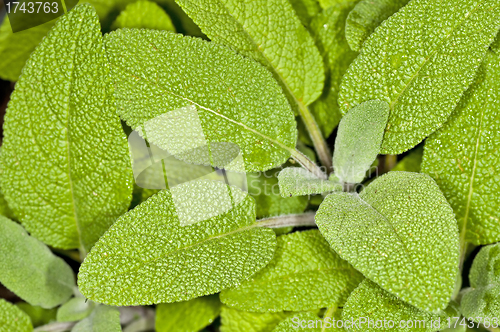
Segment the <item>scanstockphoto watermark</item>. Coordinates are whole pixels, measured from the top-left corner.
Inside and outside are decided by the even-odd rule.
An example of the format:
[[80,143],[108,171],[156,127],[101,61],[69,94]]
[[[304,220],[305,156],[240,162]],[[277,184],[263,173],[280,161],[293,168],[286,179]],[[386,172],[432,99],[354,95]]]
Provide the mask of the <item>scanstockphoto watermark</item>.
[[297,329],[313,328],[330,329],[336,328],[340,329],[344,328],[348,330],[352,329],[361,330],[370,328],[371,329],[392,329],[396,328],[405,329],[430,329],[439,330],[443,328],[451,328],[455,322],[448,320],[442,320],[439,318],[429,321],[422,319],[402,320],[396,321],[388,319],[379,319],[375,320],[368,317],[362,317],[347,319],[335,319],[327,316],[325,319],[309,320],[301,319],[298,317],[292,317],[292,328]]

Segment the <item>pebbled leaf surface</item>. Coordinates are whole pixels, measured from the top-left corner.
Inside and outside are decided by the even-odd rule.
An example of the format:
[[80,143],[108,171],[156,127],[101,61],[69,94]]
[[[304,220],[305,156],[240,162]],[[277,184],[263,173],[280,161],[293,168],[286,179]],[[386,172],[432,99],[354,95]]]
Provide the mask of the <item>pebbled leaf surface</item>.
[[376,179],[359,194],[333,193],[326,197],[316,215],[316,222],[319,229],[336,252],[366,276],[386,290],[407,302],[423,310],[434,312],[445,308],[454,289],[458,268],[459,245],[457,224],[452,210],[436,184],[430,177],[424,174],[404,172],[391,172]]
[[0,215],[0,258],[0,282],[6,287],[28,303],[46,308],[52,308],[65,302],[71,297],[75,282],[72,269],[60,258],[54,255],[47,246],[35,238],[29,236],[22,226]]
[[[225,47],[196,38],[188,37],[162,31],[124,29],[112,33],[106,36],[106,46],[112,69],[113,79],[116,83],[116,95],[118,110],[122,118],[134,129],[140,128],[149,120],[168,115],[172,111],[190,106],[196,110],[204,137],[207,142],[230,142],[238,145],[242,152],[247,171],[257,171],[270,169],[285,162],[290,155],[289,151],[295,147],[297,138],[296,125],[293,114],[287,101],[271,74],[258,64],[237,54]],[[185,129],[179,129],[178,133],[168,133],[172,136],[183,136]],[[161,126],[157,130],[157,136],[163,137],[163,130]],[[151,142],[161,147],[163,146],[148,136]]]
[[303,311],[318,309],[334,305],[341,306],[349,294],[359,283],[363,276],[343,260],[331,249],[328,243],[316,229],[279,236],[273,260],[263,269],[234,289],[227,289],[221,292],[221,302],[241,310],[256,312]]
[[[115,305],[142,305],[182,301],[218,292],[225,288],[236,286],[267,264],[272,258],[276,243],[274,232],[270,229],[255,228],[255,202],[247,195],[235,206],[226,212],[202,221],[185,226],[181,226],[172,193],[168,190],[163,190],[120,218],[96,244],[81,266],[78,278],[78,284],[82,293],[88,298],[100,303]],[[231,188],[217,181],[196,190],[188,186],[184,189],[192,196],[192,200],[182,200],[188,204],[197,198],[203,198],[206,203],[200,213],[204,215],[211,213],[216,206],[221,204],[221,189],[227,190]],[[233,187],[230,191],[233,198],[244,193]],[[200,208],[192,205],[188,210],[194,213]]]
[[278,176],[279,191],[283,197],[292,197],[323,193],[333,191],[342,191],[342,186],[340,183],[327,180],[323,180],[318,178],[313,174],[303,168],[295,167],[287,167],[280,172]]
[[498,189],[500,185],[500,124],[498,118],[498,110],[500,106],[500,101],[496,96],[500,94],[500,56],[489,51],[480,69],[474,85],[466,92],[458,107],[445,125],[426,140],[422,165],[422,171],[434,178],[455,212],[462,238],[466,241],[477,245],[493,243],[500,241],[500,202],[498,198]]
[[98,305],[94,310],[90,316],[82,320],[75,325],[71,331],[72,332],[120,332],[122,331],[120,323],[120,312],[116,308],[103,305]]
[[264,313],[258,313],[242,311],[228,307],[223,305],[221,312],[221,323],[220,332],[272,332],[275,327],[282,321],[294,313],[288,312]]
[[3,192],[10,206],[28,231],[34,236],[52,246],[65,249],[80,248],[89,249],[106,230],[129,207],[132,190],[132,174],[126,138],[114,109],[113,88],[108,78],[109,70],[105,56],[98,18],[93,8],[88,5],[79,5],[61,18],[30,58],[11,97],[5,118],[0,180]]
[[169,16],[159,5],[154,2],[145,0],[141,0],[130,4],[120,13],[111,26],[112,29],[123,28],[140,28],[161,30],[176,31],[174,26]]
[[383,154],[399,154],[415,146],[430,134],[442,126],[458,103],[463,93],[473,81],[477,70],[500,25],[500,3],[495,0],[470,0],[456,1],[414,0],[384,22],[365,42],[361,53],[352,64],[344,77],[339,95],[339,104],[344,114],[351,108],[367,100],[375,100],[387,101],[390,105],[391,111],[381,150]]
[[33,331],[33,327],[31,322],[29,316],[20,309],[14,305],[8,302],[2,298],[0,298],[0,332],[29,332]]

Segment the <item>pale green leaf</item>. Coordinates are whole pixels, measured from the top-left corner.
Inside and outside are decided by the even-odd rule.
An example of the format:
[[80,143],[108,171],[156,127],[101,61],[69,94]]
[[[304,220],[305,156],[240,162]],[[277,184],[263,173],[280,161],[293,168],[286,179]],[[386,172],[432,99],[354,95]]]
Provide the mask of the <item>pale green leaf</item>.
[[315,16],[320,12],[321,8],[317,0],[289,0],[298,17],[304,26],[308,26],[314,16]]
[[168,151],[175,142],[177,150],[193,151],[214,142],[230,142],[241,149],[246,170],[251,171],[265,170],[278,166],[286,161],[297,140],[296,124],[288,102],[271,74],[254,61],[247,59],[220,45],[163,31],[126,29],[113,32],[106,37],[107,52],[112,66],[112,74],[117,86],[116,94],[119,113],[131,127],[140,131],[144,125],[148,141]]
[[459,242],[457,224],[452,210],[436,184],[430,177],[424,174],[404,172],[390,172],[375,180],[359,194],[341,193],[333,193],[326,197],[316,215],[316,222],[321,232],[339,255],[367,277],[403,300],[423,310],[434,312],[445,308],[453,292],[458,271]]
[[302,168],[294,167],[287,167],[280,172],[278,176],[279,191],[283,197],[290,197],[308,195],[334,191],[342,191],[342,186],[340,183],[327,180],[323,180],[318,178],[313,174]]
[[[289,317],[278,324],[276,328],[272,332],[290,332],[294,331],[301,332],[322,332],[321,326],[318,324],[323,324],[321,319],[315,314],[311,312],[301,312]],[[332,329],[328,329],[328,331],[332,331]],[[334,328],[333,331],[337,331]]]
[[43,308],[39,306],[34,306],[28,303],[24,302],[19,302],[14,304],[29,316],[33,326],[36,327],[42,325],[44,325],[56,320],[57,308],[47,309]]
[[308,197],[303,196],[293,197],[282,197],[280,194],[280,188],[278,182],[278,174],[281,169],[276,169],[258,173],[251,173],[247,174],[248,193],[255,199],[257,210],[257,218],[262,218],[281,215],[298,214],[304,212],[308,204]]
[[3,193],[14,213],[31,234],[51,246],[66,249],[76,248],[89,249],[93,244],[119,216],[126,211],[130,203],[132,188],[132,176],[127,141],[114,108],[113,89],[105,56],[98,18],[93,8],[88,5],[79,5],[61,18],[29,59],[11,97],[4,122],[4,138],[1,157],[2,169],[0,179]]
[[333,305],[342,306],[348,295],[359,283],[363,279],[362,275],[336,254],[323,237],[316,229],[279,236],[277,240],[277,245],[273,260],[263,269],[237,287],[221,291],[221,301],[226,304],[237,309],[255,312],[304,311],[318,309]]
[[168,14],[159,6],[153,2],[145,0],[141,0],[130,4],[120,13],[111,26],[112,29],[123,28],[143,28],[150,29],[175,31],[175,28]]
[[84,319],[79,322],[72,328],[71,332],[120,332],[122,331],[120,323],[120,312],[115,308],[107,306],[102,305],[98,305],[91,314],[90,316]]
[[348,5],[355,3],[360,0],[319,0],[319,3],[322,9],[323,8],[325,10],[333,6],[350,6]]
[[0,299],[0,332],[29,332],[33,331],[33,327],[31,322],[29,316],[20,309],[14,305],[1,298]]
[[398,11],[410,1],[408,0],[361,0],[348,15],[346,23],[346,37],[350,47],[353,50],[359,52],[364,42],[382,22]]
[[423,146],[419,146],[419,147],[413,150],[399,162],[396,165],[391,171],[401,171],[414,172],[419,173],[421,170],[421,166],[423,155]]
[[500,241],[500,201],[498,197],[498,189],[500,185],[500,124],[498,120],[498,110],[500,106],[500,101],[497,97],[500,93],[500,56],[488,51],[486,58],[481,67],[474,84],[465,94],[459,105],[446,124],[426,141],[422,165],[422,171],[434,178],[455,212],[462,238],[466,241],[476,244],[487,244]]
[[[227,186],[219,182],[203,181],[192,181],[176,187],[175,191],[165,190],[158,193],[120,218],[96,244],[85,260],[80,268],[78,282],[81,292],[88,298],[100,303],[119,305],[141,305],[189,300],[193,298],[218,292],[223,289],[237,285],[263,267],[272,259],[276,242],[274,232],[269,229],[257,228],[255,222],[255,202],[250,196],[236,188]],[[194,218],[195,222],[183,227],[181,217]]]
[[500,3],[496,0],[442,0],[414,0],[384,22],[363,44],[362,52],[350,66],[343,81],[339,95],[339,104],[344,115],[351,108],[365,101],[372,100],[388,101],[391,111],[381,150],[383,154],[399,154],[414,147],[430,134],[442,126],[458,103],[463,93],[472,82],[479,66],[500,25]]
[[352,0],[342,4],[336,5],[325,10],[315,16],[310,25],[311,34],[323,58],[326,75],[325,84],[322,95],[309,107],[316,120],[324,136],[328,137],[339,122],[342,116],[338,103],[338,94],[342,78],[352,61],[356,58],[357,54],[350,49],[345,38],[345,21],[349,12],[357,2]]
[[261,313],[248,312],[235,309],[226,306],[222,306],[221,315],[221,323],[220,332],[272,332],[275,327],[282,321],[293,314],[292,312]]
[[[397,297],[384,290],[370,280],[366,279],[350,295],[343,309],[342,318],[345,322],[355,321],[357,323],[350,328],[349,331],[364,332],[374,332],[384,330],[398,332],[411,332],[415,331],[424,332],[431,332],[438,331],[447,326],[447,317],[460,317],[457,303],[451,302],[446,309],[434,314],[419,309],[404,302]],[[371,325],[368,324],[370,319],[372,321]]]
[[350,109],[348,113],[344,116],[340,123],[335,143],[335,149],[333,157],[333,165],[336,176],[344,183],[359,183],[365,178],[365,174],[370,168],[379,153],[390,110],[388,105],[385,101],[371,100],[358,105]]
[[221,305],[217,295],[196,298],[188,301],[164,304],[159,304],[156,308],[156,322],[155,324],[157,332],[186,332],[199,331],[213,322],[216,317],[220,315],[220,309]]
[[78,321],[83,319],[87,317],[91,314],[94,309],[95,305],[93,301],[88,300],[82,296],[78,296],[71,299],[60,307],[57,312],[57,321],[61,322],[65,322]]
[[321,93],[324,81],[324,72],[320,55],[308,31],[304,28],[288,0],[176,0],[180,5],[193,20],[199,25],[201,29],[212,41],[222,43],[233,48],[240,53],[256,60],[272,71],[287,93],[293,95],[293,99],[302,105],[310,105]]
[[38,305],[48,309],[63,303],[69,299],[75,286],[74,276],[70,267],[60,258],[54,255],[47,246],[38,240],[29,236],[22,226],[0,215],[0,258],[0,282],[18,296],[33,305]]
[[500,244],[494,244],[483,247],[474,259],[469,275],[470,288],[464,289],[461,301],[461,310],[463,315],[468,318],[479,323],[485,322],[481,319],[487,319],[491,320],[500,317],[500,266],[499,262],[500,256]]

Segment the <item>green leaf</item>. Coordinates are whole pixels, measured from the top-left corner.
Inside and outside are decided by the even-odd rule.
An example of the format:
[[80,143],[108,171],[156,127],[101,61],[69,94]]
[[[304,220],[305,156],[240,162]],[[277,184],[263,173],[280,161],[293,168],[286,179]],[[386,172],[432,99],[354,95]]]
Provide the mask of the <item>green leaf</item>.
[[213,295],[211,296],[201,297],[188,301],[164,304],[159,304],[156,308],[156,322],[155,324],[157,332],[184,332],[199,331],[213,322],[216,317],[220,315],[221,305],[217,295]]
[[65,322],[78,321],[83,319],[87,317],[91,314],[95,307],[94,302],[88,300],[82,296],[78,296],[71,299],[60,307],[57,312],[57,322]]
[[313,18],[315,16],[319,13],[321,9],[317,0],[289,0],[298,17],[303,25],[307,27]]
[[[121,217],[96,244],[81,266],[78,281],[81,292],[88,298],[100,303],[119,305],[144,305],[156,303],[182,301],[218,292],[223,289],[237,285],[263,267],[272,259],[276,243],[274,232],[269,229],[256,228],[255,219],[255,203],[251,197],[237,188],[227,186],[219,182],[205,181],[193,181],[174,187],[175,191],[163,190]],[[182,227],[182,218],[195,220]]]
[[302,168],[294,167],[289,167],[284,169],[279,173],[278,178],[279,190],[283,198],[284,197],[289,197],[300,196],[323,193],[326,192],[342,190],[342,186],[340,183],[327,180],[318,179],[315,175]]
[[150,29],[175,31],[175,28],[168,14],[159,6],[153,2],[145,0],[141,0],[130,4],[120,13],[111,26],[112,29],[123,28],[143,28]]
[[316,215],[316,222],[321,232],[336,252],[367,277],[388,291],[420,309],[432,312],[445,308],[454,289],[458,268],[459,246],[457,224],[452,210],[436,184],[430,177],[424,174],[404,172],[390,172],[375,180],[359,194],[333,193],[325,198]]
[[235,309],[226,306],[222,306],[221,315],[221,323],[220,332],[272,332],[275,327],[282,321],[293,314],[292,312],[261,313],[248,312]]
[[333,166],[335,171],[335,175],[344,183],[359,183],[365,178],[365,174],[370,168],[379,153],[390,110],[388,104],[383,101],[373,100],[365,102],[354,107],[345,115],[340,123],[335,143],[335,149],[333,157]]
[[342,305],[351,291],[357,286],[362,279],[362,275],[336,254],[317,230],[312,230],[279,236],[277,240],[277,245],[273,260],[263,269],[234,289],[227,289],[221,292],[221,301],[226,304],[237,309],[255,312],[304,311],[318,309],[333,305]]
[[364,43],[361,54],[351,65],[344,78],[339,95],[339,104],[344,115],[351,108],[365,101],[372,100],[388,101],[391,111],[381,150],[383,154],[399,154],[414,147],[427,136],[442,126],[458,103],[463,93],[472,82],[479,66],[500,25],[500,5],[497,0],[464,0],[458,2],[454,0],[414,0],[384,22]]
[[491,320],[500,316],[500,266],[499,262],[500,256],[500,243],[483,247],[474,259],[469,275],[470,288],[464,289],[461,301],[461,311],[464,316],[478,323],[483,323],[486,318]]
[[495,170],[500,170],[500,124],[498,120],[498,109],[500,105],[500,100],[490,97],[500,94],[500,56],[488,51],[487,56],[480,69],[474,85],[466,92],[459,105],[447,123],[427,140],[425,146],[422,167],[422,172],[429,174],[436,181],[453,208],[456,216],[463,241],[471,242],[475,244],[487,244],[500,241],[500,204],[497,187],[500,183],[500,173]]
[[333,6],[347,6],[351,4],[355,4],[355,3],[360,0],[319,0],[319,3],[322,9],[326,10]]
[[382,22],[398,11],[410,1],[408,0],[361,0],[348,15],[346,23],[346,37],[351,49],[358,52],[360,51],[364,42]]
[[258,173],[251,173],[247,174],[248,193],[255,199],[257,210],[257,218],[262,218],[281,215],[298,214],[304,212],[308,204],[308,197],[303,196],[295,197],[282,197],[280,194],[280,188],[278,182],[278,173],[281,169],[276,169]]
[[98,305],[91,314],[90,316],[82,320],[75,325],[71,331],[72,332],[120,332],[122,331],[120,323],[120,315],[119,311],[115,308],[107,306],[102,305]]
[[[358,323],[348,329],[349,331],[370,332],[385,330],[389,331],[408,332],[418,331],[427,332],[431,332],[438,331],[447,326],[447,317],[459,317],[460,315],[457,304],[452,301],[446,309],[437,314],[433,314],[419,309],[404,302],[397,297],[384,290],[370,280],[366,279],[350,295],[344,307],[342,318],[345,322],[354,321]],[[368,324],[371,319],[371,325]]]
[[266,170],[280,165],[288,159],[295,146],[297,138],[296,123],[286,99],[270,73],[253,61],[245,58],[222,46],[197,39],[160,31],[127,29],[113,32],[106,36],[107,51],[112,67],[112,74],[117,86],[116,96],[119,112],[132,128],[139,130],[144,126],[148,140],[165,150],[174,149],[170,145],[179,143],[178,149],[195,149],[188,144],[206,145],[213,142],[228,142],[236,144],[241,150],[247,171]]
[[61,18],[29,59],[11,97],[4,123],[4,138],[1,156],[2,170],[0,178],[3,193],[10,206],[28,231],[34,236],[51,246],[65,249],[80,248],[84,253],[128,207],[131,199],[132,177],[127,141],[118,118],[114,112],[113,87],[108,78],[108,70],[98,19],[94,9],[88,5],[79,5]]
[[42,325],[44,325],[56,320],[56,316],[57,310],[56,308],[48,309],[43,308],[39,306],[34,306],[28,303],[24,302],[19,302],[15,304],[15,305],[29,316],[33,326],[36,327]]
[[33,327],[31,322],[29,316],[20,309],[14,305],[1,298],[0,299],[0,332],[29,332],[33,331]]
[[[277,325],[273,332],[290,332],[294,331],[301,332],[322,332],[320,324],[321,320],[317,315],[311,312],[302,312],[298,313],[291,317],[289,317]],[[332,330],[336,332],[336,329]]]
[[391,171],[401,171],[414,172],[418,173],[421,172],[421,166],[423,155],[423,146],[420,146],[413,150],[399,162],[396,165]]
[[338,94],[342,78],[347,70],[352,61],[356,58],[357,53],[350,50],[345,37],[345,21],[348,14],[356,2],[351,0],[324,10],[313,19],[310,25],[311,34],[323,58],[326,75],[325,84],[322,95],[309,107],[325,138],[329,136],[338,124],[342,116],[338,103]]
[[0,282],[22,299],[33,305],[38,305],[44,308],[51,308],[63,303],[69,299],[75,286],[73,271],[62,259],[54,255],[47,246],[27,234],[23,227],[5,217],[0,216],[0,258]]
[[500,52],[500,34],[497,34],[496,38],[490,46],[491,50],[496,54],[499,54]]
[[324,73],[320,55],[314,44],[313,40],[300,21],[288,0],[176,0],[179,4],[194,21],[199,25],[201,29],[212,41],[221,43],[231,47],[240,53],[256,60],[272,71],[287,93],[291,94],[296,102],[306,106],[318,98],[322,91],[324,80]]

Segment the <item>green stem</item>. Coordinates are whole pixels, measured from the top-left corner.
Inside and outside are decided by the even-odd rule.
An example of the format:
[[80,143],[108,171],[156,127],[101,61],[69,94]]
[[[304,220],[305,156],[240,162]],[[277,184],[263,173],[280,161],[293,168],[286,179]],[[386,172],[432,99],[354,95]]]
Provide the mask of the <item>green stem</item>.
[[337,309],[337,307],[335,306],[328,308],[324,315],[323,319],[324,323],[322,328],[321,331],[321,332],[325,332],[326,330],[326,321],[325,323],[326,318],[333,318],[333,316],[335,313]]
[[300,165],[320,179],[325,180],[327,179],[327,175],[313,162],[306,156],[296,149],[290,151],[291,153],[292,158],[296,160]]
[[308,213],[298,214],[286,215],[267,218],[258,220],[256,226],[260,227],[275,228],[279,228],[293,226],[293,227],[308,226],[316,226],[314,216],[315,218],[315,212],[306,212]]
[[328,147],[320,129],[318,125],[310,111],[302,102],[297,101],[299,108],[299,113],[309,133],[309,134],[322,165],[326,167],[328,174],[332,172],[332,155]]
[[33,332],[62,332],[69,331],[75,326],[77,322],[54,322],[56,323],[51,323],[46,325],[40,326],[34,329]]

